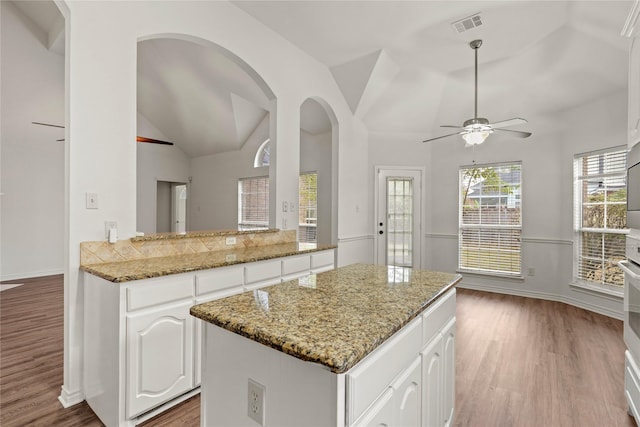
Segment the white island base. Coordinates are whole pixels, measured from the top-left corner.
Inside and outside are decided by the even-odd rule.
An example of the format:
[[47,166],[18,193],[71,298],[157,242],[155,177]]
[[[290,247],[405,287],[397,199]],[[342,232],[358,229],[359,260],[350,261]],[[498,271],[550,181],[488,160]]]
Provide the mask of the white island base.
[[[423,312],[345,373],[336,374],[323,365],[304,361],[206,322],[202,352],[201,425],[209,427],[254,426],[260,425],[284,427],[323,426],[447,426],[453,422],[455,371],[455,289],[451,289]],[[264,386],[264,402],[250,402],[249,381]],[[249,417],[250,410],[254,412],[254,419]]]

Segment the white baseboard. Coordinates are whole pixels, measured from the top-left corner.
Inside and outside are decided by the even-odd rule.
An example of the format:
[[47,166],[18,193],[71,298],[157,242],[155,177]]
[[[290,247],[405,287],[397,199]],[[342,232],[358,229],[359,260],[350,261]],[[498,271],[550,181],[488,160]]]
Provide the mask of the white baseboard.
[[61,388],[61,393],[58,399],[61,403],[64,408],[68,408],[81,402],[85,400],[84,394],[82,390],[77,390],[73,392],[66,390],[64,384]]
[[610,317],[619,320],[623,320],[624,313],[621,313],[607,308],[568,297],[526,290],[516,289],[511,288],[507,289],[495,286],[466,283],[459,283],[456,287],[467,289],[489,292],[511,295],[560,302]]
[[64,274],[64,268],[48,270],[43,271],[29,272],[9,274],[10,275],[4,275],[0,277],[0,281],[18,280],[55,275]]

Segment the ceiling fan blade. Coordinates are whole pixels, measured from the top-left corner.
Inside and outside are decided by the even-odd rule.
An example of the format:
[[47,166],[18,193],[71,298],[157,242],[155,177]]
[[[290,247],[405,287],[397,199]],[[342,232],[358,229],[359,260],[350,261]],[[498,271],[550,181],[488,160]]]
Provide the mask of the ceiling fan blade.
[[498,128],[507,127],[522,124],[526,124],[527,122],[528,121],[522,118],[513,118],[511,119],[505,120],[498,122],[489,124],[493,129]]
[[455,125],[442,125],[439,127],[450,128],[464,129],[464,127]]
[[152,143],[164,145],[174,145],[174,143],[155,139],[138,136],[137,135],[136,140],[137,142],[146,143]]
[[494,131],[509,132],[513,134],[513,136],[515,136],[521,138],[526,138],[532,135],[532,133],[530,132],[526,132],[513,130],[505,129],[493,129]]
[[449,134],[433,138],[432,138],[422,141],[423,143],[425,142],[429,142],[440,139],[455,135],[458,135],[462,133],[463,132],[457,132],[455,133]]
[[64,126],[60,125],[51,124],[47,123],[37,122],[32,122],[32,124],[40,125],[45,126],[60,128],[65,128]]

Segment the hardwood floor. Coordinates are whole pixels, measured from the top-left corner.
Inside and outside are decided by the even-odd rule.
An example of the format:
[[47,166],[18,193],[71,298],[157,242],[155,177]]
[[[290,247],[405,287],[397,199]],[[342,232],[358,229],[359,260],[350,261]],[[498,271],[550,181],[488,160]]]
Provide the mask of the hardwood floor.
[[[633,419],[628,416],[623,390],[624,347],[621,322],[580,309],[559,303],[459,289],[456,368],[456,426],[635,426]],[[0,425],[4,427],[23,426],[98,426],[102,425],[85,402],[64,410],[57,399],[63,379],[63,287],[61,275],[16,281],[25,285],[0,292]],[[146,426],[199,426],[199,397],[197,396],[142,424]]]

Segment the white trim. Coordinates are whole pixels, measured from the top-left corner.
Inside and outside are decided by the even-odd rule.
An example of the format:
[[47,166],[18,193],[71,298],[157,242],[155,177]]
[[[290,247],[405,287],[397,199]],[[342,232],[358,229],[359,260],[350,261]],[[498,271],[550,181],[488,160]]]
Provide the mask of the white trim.
[[55,275],[59,275],[64,274],[64,268],[58,268],[60,269],[46,270],[42,271],[30,272],[11,274],[4,276],[0,277],[0,281],[17,280],[48,276]]
[[621,301],[624,297],[624,288],[616,289],[611,286],[612,289],[610,289],[604,285],[591,284],[587,282],[581,281],[570,283],[570,285],[574,290],[591,295],[595,295],[600,297],[604,297],[612,300]]
[[354,236],[346,237],[338,237],[338,243],[344,243],[357,241],[366,240],[373,240],[374,236],[369,234],[369,235]]
[[474,284],[461,282],[456,286],[465,289],[469,289],[481,291],[539,299],[563,303],[613,318],[619,320],[623,320],[624,313],[608,309],[595,304],[591,304],[569,297],[545,293],[539,292],[525,291],[513,288],[506,289],[494,286]]
[[423,236],[426,238],[432,238],[451,239],[457,239],[459,235],[455,234],[439,234],[431,233],[427,233]]
[[64,408],[68,408],[81,402],[85,400],[84,394],[82,390],[77,390],[72,392],[68,391],[63,384],[61,388],[61,393],[58,398]]

